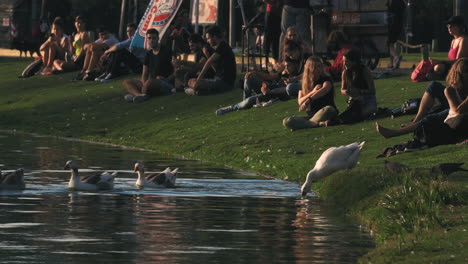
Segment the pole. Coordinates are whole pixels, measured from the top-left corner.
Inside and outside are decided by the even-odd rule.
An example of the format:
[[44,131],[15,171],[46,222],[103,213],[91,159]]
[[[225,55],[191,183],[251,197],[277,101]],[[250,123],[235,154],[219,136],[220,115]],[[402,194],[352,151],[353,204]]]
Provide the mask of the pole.
[[125,25],[125,21],[124,23],[125,17],[127,2],[127,0],[122,0],[121,9],[120,19],[119,30],[119,38],[121,39],[125,39],[124,29]]
[[230,0],[230,8],[229,27],[229,43],[231,47],[235,47],[235,0]]
[[195,33],[198,34],[199,32],[199,0],[195,0],[195,13],[194,11],[195,15]]

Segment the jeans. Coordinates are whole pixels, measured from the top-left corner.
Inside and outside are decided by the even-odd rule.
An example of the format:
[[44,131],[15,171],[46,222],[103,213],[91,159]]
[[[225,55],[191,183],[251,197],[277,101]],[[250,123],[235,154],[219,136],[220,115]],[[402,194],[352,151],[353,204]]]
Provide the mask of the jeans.
[[298,94],[302,87],[300,82],[298,83],[289,83],[286,87],[286,91],[289,97],[293,98],[297,98],[298,96]]
[[244,80],[243,95],[243,100],[247,99],[248,98],[252,95],[252,91],[254,91],[258,94],[262,93],[261,92],[261,88],[260,90],[262,84],[262,80],[258,78],[250,77]]

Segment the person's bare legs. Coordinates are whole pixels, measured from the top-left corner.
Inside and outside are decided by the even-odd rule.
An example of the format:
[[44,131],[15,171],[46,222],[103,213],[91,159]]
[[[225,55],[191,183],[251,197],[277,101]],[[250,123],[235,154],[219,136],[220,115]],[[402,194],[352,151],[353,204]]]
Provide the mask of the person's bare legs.
[[92,51],[88,48],[87,52],[86,53],[84,61],[82,70],[80,71],[83,73],[85,72],[88,67],[89,66],[92,55]]
[[413,123],[411,123],[404,127],[399,129],[392,129],[386,128],[382,126],[377,122],[375,124],[377,132],[385,138],[389,138],[398,136],[414,132],[419,125],[419,122]]
[[100,58],[104,52],[102,48],[100,48],[93,46],[91,49],[91,54],[92,54],[89,60],[89,63],[85,69],[84,67],[85,72],[89,72],[93,71],[96,67],[98,63]]
[[422,97],[419,108],[418,107],[418,112],[414,118],[410,123],[410,124],[418,122],[427,115],[432,108],[434,104],[434,99],[429,93],[425,92]]
[[142,81],[138,80],[124,80],[123,82],[123,86],[126,91],[130,94],[134,96],[141,96],[142,94],[142,89],[143,85]]

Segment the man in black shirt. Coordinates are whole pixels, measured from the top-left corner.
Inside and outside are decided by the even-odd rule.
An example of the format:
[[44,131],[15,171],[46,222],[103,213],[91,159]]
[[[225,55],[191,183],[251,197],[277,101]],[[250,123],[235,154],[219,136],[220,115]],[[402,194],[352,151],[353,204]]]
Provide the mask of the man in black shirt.
[[147,53],[144,60],[141,80],[126,80],[123,82],[123,86],[128,93],[124,98],[128,101],[132,101],[136,103],[142,102],[153,96],[157,96],[171,93],[173,88],[173,73],[174,71],[171,63],[172,57],[172,51],[159,44],[159,32],[155,29],[149,29],[146,34],[146,40],[151,48]]
[[[188,86],[188,81],[193,78],[196,78],[206,62],[210,56],[214,53],[214,49],[208,44],[204,41],[200,34],[192,34],[188,40],[190,49],[194,56],[195,57],[194,62],[181,60],[172,60],[175,68],[175,86],[177,90],[182,89]],[[205,78],[213,78],[215,74],[214,70],[211,67],[205,75]]]
[[[234,54],[231,47],[225,42],[222,36],[222,32],[220,28],[215,25],[207,30],[206,35],[207,42],[215,49],[214,53],[209,58],[206,62],[197,79],[193,79],[189,80],[189,87],[184,91],[190,95],[200,95],[224,91],[233,88],[236,77],[236,63]],[[215,79],[204,79],[208,70],[212,67],[215,71]]]

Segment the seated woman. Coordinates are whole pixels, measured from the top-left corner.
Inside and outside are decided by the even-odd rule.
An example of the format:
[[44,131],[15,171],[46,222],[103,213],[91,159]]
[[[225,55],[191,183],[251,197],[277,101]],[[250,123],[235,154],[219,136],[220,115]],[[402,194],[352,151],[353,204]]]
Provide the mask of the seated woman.
[[327,41],[327,45],[329,50],[333,52],[338,52],[331,66],[326,66],[324,70],[331,75],[334,80],[340,80],[343,69],[343,55],[346,51],[355,47],[348,39],[344,32],[337,30],[330,32]]
[[342,74],[342,78],[341,95],[349,96],[347,109],[339,115],[337,122],[347,124],[354,123],[362,121],[368,118],[377,111],[377,107],[375,86],[370,71],[367,66],[363,65],[361,62],[361,54],[359,50],[355,49],[350,49],[343,54],[344,70]]
[[44,67],[41,72],[42,75],[48,75],[52,74],[54,63],[56,59],[64,60],[67,55],[71,53],[71,46],[69,36],[64,34],[63,29],[63,20],[59,17],[54,19],[52,25],[51,34],[49,38],[41,45],[40,50],[43,55],[42,59]]
[[307,116],[303,117],[291,117],[283,119],[283,125],[292,130],[317,127],[326,125],[325,121],[333,119],[337,117],[338,113],[334,100],[334,90],[332,80],[325,71],[320,58],[314,56],[307,59],[303,75],[302,86],[298,96],[299,111],[307,111]]
[[72,60],[68,61],[60,59],[56,59],[54,62],[54,68],[58,71],[71,71],[76,69],[80,69],[83,67],[85,56],[85,52],[84,48],[87,44],[92,42],[91,32],[86,31],[86,23],[81,15],[75,18],[75,26],[76,32],[73,37],[72,48]]
[[[287,40],[284,47],[284,51],[285,57],[289,62],[289,64],[293,63],[297,64],[297,72],[294,76],[290,76],[287,81],[287,86],[282,88],[284,89],[280,91],[276,89],[274,92],[276,93],[280,92],[285,93],[292,97],[297,97],[298,90],[300,90],[298,83],[301,79],[305,61],[300,45],[296,42],[292,40]],[[257,71],[247,72],[244,79],[243,96],[244,100],[248,98],[252,95],[252,91],[258,94],[265,93],[269,93],[269,90],[261,91],[262,83],[265,81],[269,81],[277,79],[279,73],[285,70],[283,65],[283,69],[277,73],[268,73]],[[286,66],[286,62],[282,64]]]
[[386,138],[394,137],[413,132],[419,129],[424,129],[425,137],[432,137],[432,142],[424,142],[430,145],[452,144],[464,140],[468,137],[468,59],[464,58],[456,61],[451,68],[446,78],[448,86],[445,88],[444,93],[450,108],[440,112],[428,115],[416,122],[413,122],[403,128],[395,129],[385,128],[376,122],[376,129],[379,134]]
[[447,25],[448,33],[454,38],[451,43],[450,49],[448,53],[448,60],[439,60],[433,59],[431,60],[434,67],[434,71],[437,75],[441,76],[445,76],[453,63],[458,59],[468,57],[468,49],[467,28],[461,16],[453,16],[447,21]]
[[225,107],[216,110],[215,115],[222,115],[233,111],[242,110],[246,110],[251,108],[257,104],[263,103],[262,106],[270,105],[272,103],[278,100],[286,100],[290,99],[289,95],[286,92],[285,88],[289,81],[299,75],[298,71],[300,66],[297,61],[294,61],[286,57],[285,64],[285,70],[281,73],[272,73],[268,79],[268,81],[264,81],[261,85],[260,91],[262,92],[257,95],[251,96],[238,103]]

